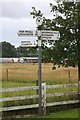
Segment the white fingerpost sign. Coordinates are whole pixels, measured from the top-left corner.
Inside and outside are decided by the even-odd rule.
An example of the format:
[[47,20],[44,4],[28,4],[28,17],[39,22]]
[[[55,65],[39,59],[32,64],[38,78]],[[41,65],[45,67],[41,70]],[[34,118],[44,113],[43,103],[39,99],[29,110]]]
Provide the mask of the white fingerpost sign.
[[28,36],[32,37],[30,36],[34,37],[37,36],[37,32],[36,31],[28,30],[19,30],[17,34],[19,35],[17,36],[23,36],[21,37],[25,36],[23,37],[27,36],[30,37]]
[[37,37],[41,36],[41,40],[59,40],[60,39],[60,35],[59,31],[55,31],[45,30],[36,30],[38,31],[32,30],[34,31],[30,30],[19,30],[18,34],[17,32],[18,36],[26,37],[24,36],[29,37],[34,37],[39,36]]
[[60,35],[59,31],[54,31],[46,30],[42,30],[41,33],[41,39],[44,40],[59,40],[60,39]]
[[28,41],[24,40],[22,41],[21,42],[21,46],[24,47],[36,47],[37,46],[37,42],[36,41],[26,40]]

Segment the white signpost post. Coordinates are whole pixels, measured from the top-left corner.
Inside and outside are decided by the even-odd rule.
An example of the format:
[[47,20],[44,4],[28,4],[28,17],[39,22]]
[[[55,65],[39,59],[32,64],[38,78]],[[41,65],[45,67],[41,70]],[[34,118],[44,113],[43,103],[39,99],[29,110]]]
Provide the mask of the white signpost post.
[[[59,31],[44,30],[42,30],[38,28],[38,30],[37,31],[27,30],[19,30],[18,34],[17,32],[18,36],[24,37],[22,36],[31,37],[36,37],[37,35],[38,39],[38,50],[39,48],[38,53],[38,81],[39,91],[38,89],[39,95],[39,115],[42,115],[44,113],[43,109],[44,111],[42,104],[42,80],[41,65],[41,41],[46,40],[54,40],[52,41],[57,40],[61,39],[60,38],[60,34]],[[34,44],[30,41],[21,41],[21,46],[26,47],[30,47],[35,46],[37,45],[32,45]],[[42,25],[43,20],[39,15],[36,20],[36,23],[38,27]]]

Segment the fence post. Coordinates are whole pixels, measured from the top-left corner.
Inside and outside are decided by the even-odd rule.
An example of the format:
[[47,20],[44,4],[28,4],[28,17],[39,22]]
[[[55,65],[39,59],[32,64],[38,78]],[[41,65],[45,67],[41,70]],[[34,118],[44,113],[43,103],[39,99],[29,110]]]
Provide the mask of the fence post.
[[68,74],[69,84],[71,81],[70,70],[68,70]]
[[42,111],[43,115],[46,115],[46,83],[42,83]]
[[8,81],[8,69],[6,69],[6,75]]
[[[36,86],[38,86],[38,80],[36,80]],[[39,90],[37,88],[36,93],[38,95]]]

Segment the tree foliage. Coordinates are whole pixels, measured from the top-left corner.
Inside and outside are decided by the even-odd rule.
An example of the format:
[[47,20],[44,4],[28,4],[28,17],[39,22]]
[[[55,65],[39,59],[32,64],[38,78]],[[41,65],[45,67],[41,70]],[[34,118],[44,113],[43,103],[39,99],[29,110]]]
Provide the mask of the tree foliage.
[[23,47],[19,46],[18,48],[17,46],[17,57],[36,57],[37,55],[37,47],[33,48],[35,47]]
[[[57,62],[58,63],[60,64],[60,61],[62,61],[65,63],[66,58],[67,59],[66,63],[67,67],[68,65],[71,66],[75,66],[77,63],[77,59],[78,57],[77,52],[78,54],[78,50],[80,47],[80,42],[78,34],[80,34],[80,32],[79,27],[78,29],[80,22],[79,24],[80,18],[79,14],[80,12],[80,3],[68,2],[64,2],[61,4],[57,4],[59,5],[55,6],[51,4],[50,3],[51,9],[51,11],[56,14],[55,21],[56,24],[55,29],[58,25],[58,29],[60,32],[61,36],[60,41],[56,42],[53,48],[54,51],[53,58],[56,63],[56,59],[57,56],[55,56],[56,49],[57,47],[58,52],[57,52],[59,57],[60,54],[60,57],[58,58],[59,60]],[[60,60],[59,58],[61,58],[61,60]],[[79,45],[78,43],[79,41]],[[54,22],[54,19],[53,20]]]
[[0,45],[0,57],[37,57],[38,56],[37,47],[33,48],[34,47],[22,47],[20,46],[16,48],[8,42],[4,41],[5,42],[1,42]]
[[5,42],[1,42],[0,45],[2,49],[2,57],[16,57],[16,51],[15,47],[8,42],[4,41]]
[[[61,36],[59,41],[54,41],[56,42],[49,41],[49,43],[51,46],[48,50],[49,54],[52,50],[52,55],[51,56],[50,55],[45,53],[45,55],[48,56],[44,58],[51,59],[56,64],[62,64],[66,66],[74,66],[76,65],[78,61],[76,60],[80,59],[80,51],[79,53],[80,49],[80,27],[79,29],[80,23],[80,3],[72,2],[61,2],[59,3],[55,5],[54,5],[50,3],[51,11],[53,15],[53,19],[46,19],[46,18],[42,16],[44,21],[43,22],[44,29],[54,30],[58,30],[60,32],[60,36]],[[41,15],[41,11],[40,14],[38,14],[39,12],[34,8],[32,12],[31,11],[31,15],[35,16],[36,18],[37,16],[37,15]],[[42,50],[45,51],[46,53],[46,50]],[[50,48],[51,50],[49,50]],[[51,58],[49,58],[50,56]]]

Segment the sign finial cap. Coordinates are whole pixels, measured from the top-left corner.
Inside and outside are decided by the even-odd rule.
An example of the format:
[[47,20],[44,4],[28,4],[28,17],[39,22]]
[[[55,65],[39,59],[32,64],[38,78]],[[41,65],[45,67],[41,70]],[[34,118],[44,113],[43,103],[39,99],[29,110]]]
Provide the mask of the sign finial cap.
[[42,25],[43,20],[41,16],[38,16],[36,19],[36,23],[38,26]]

